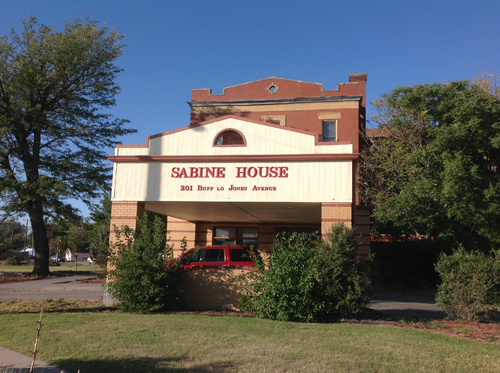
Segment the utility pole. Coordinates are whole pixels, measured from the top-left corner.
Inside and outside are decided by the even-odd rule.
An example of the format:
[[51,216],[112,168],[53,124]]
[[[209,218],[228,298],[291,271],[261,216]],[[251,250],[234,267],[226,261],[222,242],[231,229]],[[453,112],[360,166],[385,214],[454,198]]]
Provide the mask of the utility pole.
[[27,247],[28,230],[28,220],[30,219],[27,219],[26,224],[26,228],[24,236],[24,249],[28,248]]

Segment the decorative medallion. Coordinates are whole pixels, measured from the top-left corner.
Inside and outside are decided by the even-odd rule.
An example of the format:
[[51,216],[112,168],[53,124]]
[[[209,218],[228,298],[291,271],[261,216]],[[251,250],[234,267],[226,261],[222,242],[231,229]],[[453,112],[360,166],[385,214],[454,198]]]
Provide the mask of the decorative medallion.
[[266,89],[267,90],[273,95],[279,88],[273,81]]

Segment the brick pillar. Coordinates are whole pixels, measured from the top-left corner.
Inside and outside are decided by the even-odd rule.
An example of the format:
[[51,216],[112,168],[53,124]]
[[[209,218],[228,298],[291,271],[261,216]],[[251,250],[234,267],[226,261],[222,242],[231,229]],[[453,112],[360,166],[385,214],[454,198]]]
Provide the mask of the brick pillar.
[[110,240],[110,245],[113,245],[116,239],[115,234],[114,227],[116,224],[116,227],[127,226],[134,230],[136,229],[137,222],[137,218],[143,215],[145,211],[144,202],[112,202],[111,215]]
[[331,228],[332,224],[344,222],[347,227],[352,227],[352,203],[322,203],[321,210],[321,234],[323,239]]
[[264,224],[259,226],[259,251],[262,253],[270,253],[272,244],[274,242],[276,227],[273,225],[266,225]]
[[212,245],[213,241],[213,223],[197,223],[196,226],[196,231],[195,238],[196,236],[195,245],[198,246],[203,246]]
[[169,242],[174,248],[174,256],[177,256],[180,252],[180,247],[181,241],[184,237],[187,243],[188,249],[195,247],[196,243],[196,223],[168,216],[167,221],[167,226]]
[[[136,229],[137,223],[137,217],[143,215],[145,211],[144,202],[112,202],[111,212],[110,235],[109,245],[112,249],[115,244],[116,240],[114,225],[118,228],[123,226],[127,226],[134,230]],[[113,305],[114,301],[109,296],[109,294],[105,293],[104,298],[104,304],[108,306]],[[111,263],[108,262],[108,270],[112,269]],[[111,279],[107,277],[107,282],[111,281]]]

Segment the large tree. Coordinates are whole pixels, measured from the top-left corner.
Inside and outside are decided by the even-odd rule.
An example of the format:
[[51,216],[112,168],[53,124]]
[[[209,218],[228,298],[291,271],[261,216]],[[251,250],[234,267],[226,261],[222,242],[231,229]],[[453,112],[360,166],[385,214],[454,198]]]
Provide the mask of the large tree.
[[500,98],[494,85],[490,85],[487,80],[481,79],[474,81],[454,81],[447,83],[418,85],[411,87],[400,87],[373,103],[377,114],[371,118],[379,127],[378,136],[368,139],[368,145],[362,155],[361,180],[361,191],[364,202],[374,206],[373,214],[375,222],[392,228],[399,233],[424,236],[453,246],[460,244],[470,247],[498,247],[500,242]]
[[44,218],[51,215],[72,218],[80,212],[70,204],[70,199],[79,199],[89,204],[100,195],[109,182],[110,166],[105,160],[105,150],[117,144],[116,137],[136,131],[124,127],[127,121],[115,118],[104,110],[115,105],[115,96],[120,92],[116,79],[121,70],[114,62],[122,56],[121,35],[93,21],[81,19],[66,23],[63,31],[56,31],[51,27],[38,24],[36,18],[31,17],[23,21],[24,29],[20,35],[12,31],[10,37],[0,37],[0,194],[14,197],[4,200],[3,209],[7,211],[23,211],[28,213],[32,225],[36,255],[33,274],[44,276],[49,274],[49,247]]

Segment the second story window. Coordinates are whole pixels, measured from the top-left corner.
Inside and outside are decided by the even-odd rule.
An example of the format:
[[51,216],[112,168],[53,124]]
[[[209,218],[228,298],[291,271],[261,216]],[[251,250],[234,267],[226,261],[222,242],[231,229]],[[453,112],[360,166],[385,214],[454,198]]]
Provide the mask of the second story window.
[[333,142],[337,141],[337,121],[323,121],[323,141],[326,142]]
[[236,130],[229,129],[221,132],[217,135],[214,141],[213,146],[245,146],[246,142],[243,136],[240,132]]

